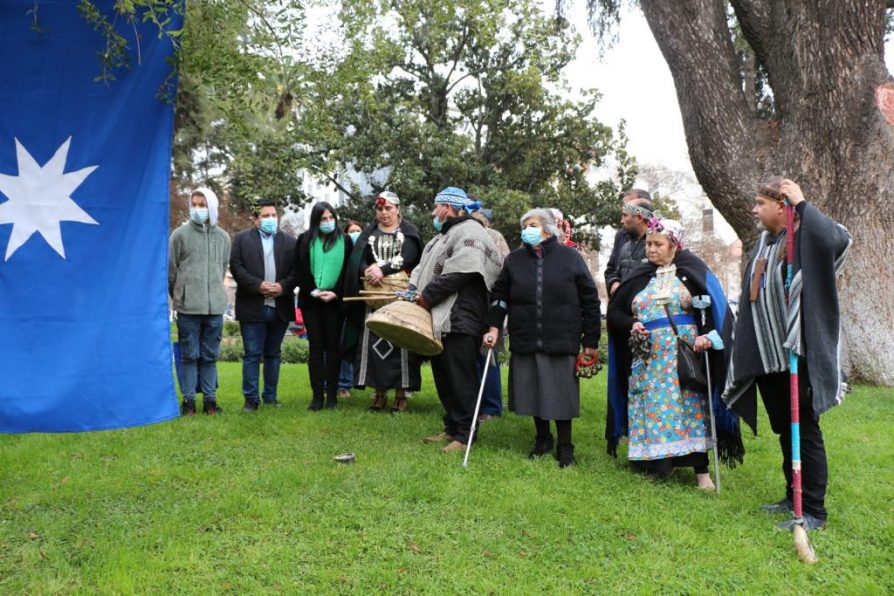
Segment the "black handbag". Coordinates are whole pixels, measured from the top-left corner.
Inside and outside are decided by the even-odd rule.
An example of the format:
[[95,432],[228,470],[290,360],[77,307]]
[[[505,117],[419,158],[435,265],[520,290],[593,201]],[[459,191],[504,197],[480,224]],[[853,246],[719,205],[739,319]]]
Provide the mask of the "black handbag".
[[680,386],[694,391],[703,392],[707,391],[707,382],[704,358],[694,350],[693,346],[681,338],[667,305],[664,305],[665,312],[677,339],[677,372]]

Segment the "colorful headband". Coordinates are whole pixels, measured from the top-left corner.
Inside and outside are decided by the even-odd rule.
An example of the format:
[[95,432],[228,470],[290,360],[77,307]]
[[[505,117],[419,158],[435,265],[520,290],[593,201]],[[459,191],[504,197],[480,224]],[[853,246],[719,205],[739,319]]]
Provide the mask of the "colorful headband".
[[626,213],[630,215],[638,215],[642,217],[646,220],[650,220],[654,216],[653,212],[646,208],[642,206],[629,203],[625,203],[622,207],[622,212]]
[[663,219],[657,216],[653,216],[648,223],[648,234],[657,233],[666,235],[675,244],[678,249],[683,249],[682,236],[682,226],[680,222],[672,219]]
[[401,205],[400,204],[400,200],[397,194],[393,192],[389,191],[383,191],[376,197],[375,202],[377,207],[383,206],[387,203],[397,206]]
[[454,187],[446,187],[435,196],[434,203],[437,204],[445,204],[453,206],[453,207],[465,209],[471,202],[468,198],[466,192],[462,189]]
[[771,188],[763,186],[758,189],[758,194],[767,198],[778,201],[783,201],[786,199],[785,195]]

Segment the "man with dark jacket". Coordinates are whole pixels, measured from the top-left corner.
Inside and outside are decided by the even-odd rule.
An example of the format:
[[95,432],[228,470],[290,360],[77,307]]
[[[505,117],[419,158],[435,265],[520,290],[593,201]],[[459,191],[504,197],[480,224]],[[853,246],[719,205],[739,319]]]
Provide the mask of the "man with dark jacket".
[[437,194],[432,214],[434,227],[439,232],[424,248],[421,261],[411,275],[410,286],[418,291],[417,303],[431,311],[434,336],[443,343],[444,351],[432,359],[431,367],[439,398],[445,410],[443,433],[424,439],[430,443],[446,441],[445,452],[465,450],[470,438],[479,383],[477,361],[481,336],[487,327],[488,293],[496,280],[502,266],[502,258],[492,239],[480,222],[470,217],[469,213],[477,210],[479,205],[469,200],[463,189],[448,187]]
[[[293,318],[294,259],[295,239],[279,230],[276,206],[272,201],[265,200],[257,203],[254,212],[254,226],[239,233],[233,242],[230,264],[230,270],[237,284],[235,314],[239,322],[244,351],[243,368],[243,393],[245,401],[244,411],[256,411],[262,396],[265,404],[278,405],[277,394],[282,342],[289,323]],[[261,395],[259,385],[260,361],[263,356],[264,387]]]
[[[641,189],[631,189],[622,195],[623,204],[621,221],[622,227],[616,234],[613,249],[605,270],[606,289],[609,302],[620,285],[638,265],[645,261],[645,237],[648,230],[648,222],[652,216],[653,210],[650,193]],[[607,400],[605,437],[608,442],[608,453],[616,457],[617,439],[617,426],[626,413],[615,412],[612,403],[622,403],[627,398],[614,392],[626,384],[614,378],[615,371],[629,369],[629,352],[626,348],[627,337],[616,337],[609,332],[608,361],[609,380]]]
[[632,270],[645,260],[645,236],[648,229],[648,222],[652,215],[653,209],[650,193],[641,189],[632,189],[623,194],[623,202],[621,219],[622,229],[616,233],[612,252],[605,269],[605,281],[609,299]]

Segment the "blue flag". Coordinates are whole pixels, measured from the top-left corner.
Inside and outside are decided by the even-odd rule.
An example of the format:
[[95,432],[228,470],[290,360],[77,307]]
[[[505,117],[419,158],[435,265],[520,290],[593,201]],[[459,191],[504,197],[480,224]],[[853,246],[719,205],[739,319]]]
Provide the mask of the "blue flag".
[[[178,415],[173,381],[167,294],[167,250],[173,109],[158,94],[171,69],[172,44],[151,25],[123,23],[118,29],[128,42],[132,68],[115,70],[116,81],[96,82],[103,68],[97,58],[107,41],[84,20],[74,0],[40,0],[37,25],[41,32],[32,31],[34,1],[4,0],[0,4],[0,168],[0,432],[46,432],[109,429],[163,421]],[[112,0],[94,2],[103,13],[112,15]]]

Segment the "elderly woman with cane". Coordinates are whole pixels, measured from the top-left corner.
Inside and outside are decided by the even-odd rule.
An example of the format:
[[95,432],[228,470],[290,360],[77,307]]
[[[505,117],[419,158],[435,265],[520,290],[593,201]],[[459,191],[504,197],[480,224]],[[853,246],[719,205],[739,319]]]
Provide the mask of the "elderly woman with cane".
[[492,292],[489,316],[490,328],[483,338],[484,348],[492,348],[496,343],[505,318],[508,314],[508,332],[511,339],[511,356],[509,366],[509,409],[517,414],[533,417],[536,431],[535,444],[529,455],[532,459],[551,453],[554,443],[549,421],[554,421],[558,437],[556,456],[562,468],[575,464],[571,422],[580,412],[579,382],[576,376],[576,361],[582,345],[586,357],[595,357],[600,335],[601,317],[596,285],[582,257],[577,251],[558,242],[558,232],[553,215],[546,209],[532,209],[521,218],[523,246],[508,255]]
[[[690,346],[697,352],[711,351],[712,378],[722,380],[724,373],[722,352],[724,341],[721,335],[731,332],[731,320],[722,291],[705,263],[689,251],[683,250],[680,223],[654,217],[650,220],[646,240],[647,263],[641,264],[631,272],[613,296],[608,309],[608,326],[613,334],[628,337],[631,351],[630,370],[619,371],[615,378],[626,380],[627,390],[613,393],[627,397],[626,403],[612,404],[615,412],[627,412],[627,428],[615,428],[615,440],[626,430],[629,437],[628,459],[635,469],[664,476],[670,475],[675,467],[694,467],[698,489],[715,490],[708,471],[708,450],[713,447],[708,419],[711,412],[706,388],[687,375],[685,354],[679,353]],[[742,459],[743,450],[737,419],[726,411],[715,409],[718,436],[723,457],[728,463]],[[703,322],[694,315],[693,298],[711,294],[718,309],[706,311]],[[698,365],[703,356],[697,355],[689,363]]]

